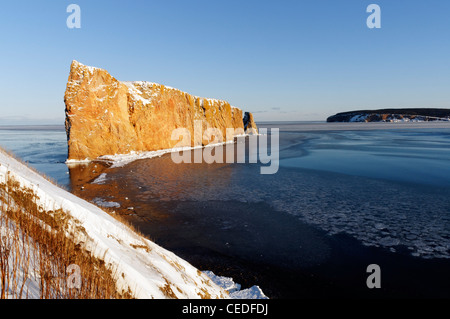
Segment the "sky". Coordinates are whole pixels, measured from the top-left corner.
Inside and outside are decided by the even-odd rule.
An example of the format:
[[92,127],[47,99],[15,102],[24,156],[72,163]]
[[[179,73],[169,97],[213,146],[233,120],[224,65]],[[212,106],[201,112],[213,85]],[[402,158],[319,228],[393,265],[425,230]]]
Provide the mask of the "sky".
[[[105,69],[119,80],[155,82],[180,89],[194,95],[225,100],[237,107],[254,113],[256,121],[323,121],[334,113],[358,109],[431,107],[450,108],[450,0],[411,1],[401,0],[296,0],[290,1],[238,0],[140,1],[62,0],[27,1],[2,1],[0,8],[0,124],[64,124],[64,94],[72,60]],[[366,22],[370,14],[365,11],[372,2],[381,8],[381,28],[369,29]],[[66,9],[71,3],[79,5],[81,12],[81,28],[68,29],[66,21],[70,14]]]

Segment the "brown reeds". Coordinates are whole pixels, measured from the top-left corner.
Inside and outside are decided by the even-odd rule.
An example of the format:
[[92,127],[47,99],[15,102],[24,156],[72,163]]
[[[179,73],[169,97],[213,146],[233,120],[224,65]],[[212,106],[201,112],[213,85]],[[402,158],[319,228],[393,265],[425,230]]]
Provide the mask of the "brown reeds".
[[[116,282],[117,274],[114,268],[92,254],[86,243],[80,240],[79,234],[84,232],[82,226],[67,213],[61,209],[46,210],[37,203],[39,199],[33,190],[23,187],[8,174],[5,182],[0,184],[0,298],[20,299],[29,297],[31,282],[38,286],[39,298],[46,299],[105,299],[128,298],[133,297],[130,291],[119,291]],[[79,276],[79,285],[73,286],[70,281],[73,275]],[[69,269],[79,270],[79,273],[69,273]]]

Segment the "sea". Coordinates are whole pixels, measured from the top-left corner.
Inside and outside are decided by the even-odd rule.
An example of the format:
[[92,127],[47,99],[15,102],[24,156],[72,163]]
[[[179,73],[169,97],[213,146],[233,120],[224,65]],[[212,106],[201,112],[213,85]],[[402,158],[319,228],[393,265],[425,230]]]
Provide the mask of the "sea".
[[[67,165],[67,138],[63,126],[0,126],[0,146],[24,161],[65,189],[102,207],[112,214],[119,214],[143,234],[161,246],[172,251],[201,270],[232,278],[244,288],[258,285],[269,298],[278,299],[367,297],[372,298],[450,298],[450,123],[369,123],[265,122],[257,125],[268,133],[258,137],[271,140],[276,131],[279,144],[278,169],[275,174],[261,174],[261,167],[269,165],[261,162],[221,163],[175,163],[170,154],[133,161],[120,165],[105,161]],[[370,265],[378,265],[378,287],[367,284],[374,278]]]

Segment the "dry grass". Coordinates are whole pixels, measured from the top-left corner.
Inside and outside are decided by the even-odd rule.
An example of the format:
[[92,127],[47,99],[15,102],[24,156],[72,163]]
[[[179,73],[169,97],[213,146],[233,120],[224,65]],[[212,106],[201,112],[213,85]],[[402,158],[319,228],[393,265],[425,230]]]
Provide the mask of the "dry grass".
[[[132,298],[130,291],[118,291],[116,283],[117,274],[113,268],[102,260],[93,256],[84,242],[76,239],[84,229],[63,210],[56,210],[46,211],[37,204],[38,198],[32,189],[23,188],[8,174],[5,183],[0,184],[0,286],[0,298],[8,298],[19,299],[28,297],[27,282],[34,281],[39,283],[40,299],[105,299]],[[80,268],[81,282],[80,288],[69,288],[67,268],[71,265],[76,265]]]
[[163,277],[166,282],[166,283],[164,286],[160,287],[159,288],[166,298],[171,299],[178,299],[176,295],[173,291],[170,283],[167,279]]
[[142,249],[146,251],[148,254],[151,250],[150,247],[146,246],[147,245],[142,245],[130,244],[131,247],[137,250],[138,249]]
[[200,288],[201,291],[202,292],[197,294],[202,298],[200,299],[212,299],[212,298],[208,291],[204,288]]

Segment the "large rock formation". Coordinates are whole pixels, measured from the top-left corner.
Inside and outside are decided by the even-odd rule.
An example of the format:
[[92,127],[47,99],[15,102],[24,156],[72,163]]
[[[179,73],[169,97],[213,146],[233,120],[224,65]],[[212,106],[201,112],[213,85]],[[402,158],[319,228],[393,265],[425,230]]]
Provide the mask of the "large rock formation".
[[[218,142],[223,142],[234,137],[227,135],[227,128],[235,129],[235,135],[243,134],[246,128],[246,133],[257,132],[257,128],[250,113],[245,114],[245,129],[243,111],[232,106],[226,101],[197,97],[173,88],[159,84],[147,82],[120,82],[110,75],[107,71],[97,68],[86,66],[73,60],[65,94],[66,114],[66,130],[68,138],[68,160],[75,160],[94,159],[104,155],[125,154],[132,152],[153,151],[172,148],[179,145],[180,141],[171,139],[173,130],[179,128],[186,128],[190,133],[191,141],[182,146],[208,145],[209,140],[202,139],[204,131],[208,128],[217,128],[222,134],[213,138]],[[194,124],[198,126],[201,122],[202,131],[194,130]]]

